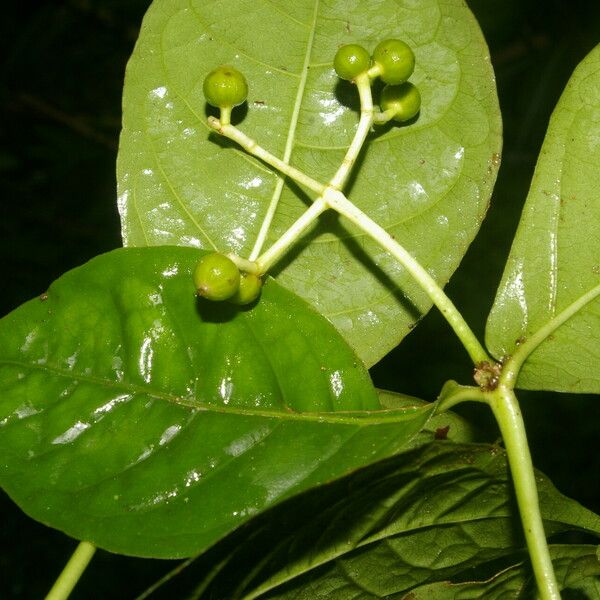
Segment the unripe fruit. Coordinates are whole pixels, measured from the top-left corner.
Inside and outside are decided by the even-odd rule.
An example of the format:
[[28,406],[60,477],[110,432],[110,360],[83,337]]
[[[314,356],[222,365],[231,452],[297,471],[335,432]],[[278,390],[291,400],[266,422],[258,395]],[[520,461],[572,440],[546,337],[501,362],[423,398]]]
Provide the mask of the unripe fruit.
[[244,75],[232,66],[222,65],[210,72],[206,77],[203,84],[203,92],[208,103],[213,106],[220,108],[231,108],[243,103],[246,99],[248,94],[248,86]]
[[238,291],[240,284],[240,272],[236,264],[223,254],[217,253],[211,253],[203,256],[196,265],[193,275],[193,279],[198,295],[212,301],[221,301],[229,299]]
[[410,120],[418,114],[421,104],[421,97],[418,88],[408,81],[400,85],[388,85],[383,88],[380,99],[380,106],[383,111],[392,110],[395,112],[393,119],[402,122]]
[[366,72],[370,65],[370,56],[366,49],[359,45],[355,44],[348,44],[339,48],[334,58],[334,68],[338,76],[342,79],[347,80],[351,80],[362,73]]
[[260,294],[262,285],[262,280],[256,275],[249,273],[242,273],[241,275],[239,289],[229,300],[229,302],[239,305],[246,305],[255,301]]
[[408,80],[414,71],[415,61],[415,57],[412,50],[405,42],[395,39],[390,39],[382,41],[378,44],[373,53],[373,62],[380,67],[380,78],[386,83],[394,85],[400,84]]

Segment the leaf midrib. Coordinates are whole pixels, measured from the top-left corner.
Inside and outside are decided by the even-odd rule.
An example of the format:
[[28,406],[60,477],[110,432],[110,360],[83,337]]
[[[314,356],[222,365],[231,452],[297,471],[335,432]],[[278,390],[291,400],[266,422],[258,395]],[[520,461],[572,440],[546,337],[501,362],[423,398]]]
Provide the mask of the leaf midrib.
[[[311,57],[313,48],[320,0],[315,0],[312,23],[309,28],[309,32],[299,84],[290,120],[287,138],[282,159],[284,163],[289,164],[295,144],[295,139],[302,102],[305,94]],[[272,196],[264,216],[264,223],[260,229],[269,228],[275,215],[284,187],[286,176],[279,173]]]
[[409,420],[418,411],[394,410],[387,409],[366,411],[339,411],[335,413],[316,413],[271,410],[217,405],[184,398],[167,393],[149,389],[130,383],[118,383],[110,380],[65,370],[51,364],[34,364],[13,360],[0,360],[0,366],[12,366],[28,370],[48,372],[60,377],[122,391],[134,395],[143,395],[169,402],[177,406],[198,411],[230,415],[304,422],[315,422],[325,424],[352,425],[359,426],[397,423]]

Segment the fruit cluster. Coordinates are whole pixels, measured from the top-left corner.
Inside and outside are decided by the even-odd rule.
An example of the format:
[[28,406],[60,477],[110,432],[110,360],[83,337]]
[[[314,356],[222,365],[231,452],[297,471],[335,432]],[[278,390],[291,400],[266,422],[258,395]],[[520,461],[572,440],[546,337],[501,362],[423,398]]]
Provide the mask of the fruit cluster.
[[[416,116],[420,110],[421,100],[418,88],[408,81],[414,70],[415,64],[415,57],[411,48],[403,41],[396,39],[388,39],[378,43],[371,57],[365,48],[356,44],[348,44],[339,48],[334,59],[334,67],[337,74],[343,80],[354,80],[363,75],[367,75],[372,79],[379,77],[386,84],[381,93],[380,100],[380,107],[390,118],[400,122],[408,121]],[[385,122],[390,119],[385,119],[374,122]]]
[[199,296],[212,301],[227,301],[239,305],[249,304],[256,300],[260,294],[262,280],[256,275],[249,273],[241,272],[235,263],[228,257],[220,253],[212,253],[203,256],[196,265],[193,275],[193,281]]
[[[419,91],[408,79],[414,71],[415,57],[410,47],[399,39],[387,39],[378,44],[371,56],[361,45],[351,44],[340,47],[334,58],[333,65],[338,77],[355,82],[361,98],[361,119],[353,141],[338,171],[327,185],[323,185],[268,152],[233,126],[230,121],[232,109],[247,101],[248,85],[244,75],[232,66],[222,65],[210,72],[204,80],[203,89],[207,103],[220,109],[220,118],[209,117],[208,122],[212,128],[240,144],[245,150],[263,160],[289,177],[305,185],[320,195],[312,206],[322,207],[314,211],[313,219],[325,208],[334,208],[330,198],[325,201],[325,191],[334,189],[339,192],[346,181],[360,149],[372,125],[386,123],[392,120],[403,122],[414,118],[420,110],[421,100]],[[198,295],[212,301],[227,301],[240,305],[250,304],[259,297],[262,284],[261,277],[269,266],[253,251],[256,260],[245,260],[232,254],[228,256],[218,253],[204,255],[196,266],[193,277]],[[271,257],[283,252],[293,238],[301,235],[302,227],[293,225],[270,249]],[[371,83],[378,77],[386,84],[380,96],[381,111],[374,109],[371,93]],[[341,210],[338,197],[337,210]],[[242,273],[238,265],[242,265]],[[278,245],[277,251],[272,250]]]

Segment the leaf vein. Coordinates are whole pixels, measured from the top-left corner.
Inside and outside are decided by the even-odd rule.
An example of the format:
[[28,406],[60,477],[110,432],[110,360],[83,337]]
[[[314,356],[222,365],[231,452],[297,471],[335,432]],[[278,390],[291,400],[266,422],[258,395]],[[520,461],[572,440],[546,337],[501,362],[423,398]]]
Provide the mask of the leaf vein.
[[[250,61],[272,70],[291,77],[297,78],[301,75],[275,66],[265,62],[249,54],[232,44],[222,37],[218,38],[219,43],[230,48],[240,55],[242,55]],[[188,0],[188,5],[191,12],[203,28],[207,31],[211,31],[211,35],[215,35],[211,28],[210,24],[205,22],[192,4],[192,0]]]
[[98,385],[136,395],[141,395],[169,402],[181,408],[186,408],[197,411],[219,413],[234,416],[247,416],[251,417],[306,422],[314,422],[322,424],[335,424],[356,426],[373,425],[407,420],[403,411],[377,410],[357,411],[315,412],[298,412],[291,409],[284,411],[249,408],[229,405],[223,406],[174,395],[156,390],[146,389],[135,384],[127,383],[119,383],[106,379],[65,370],[50,364],[32,364],[15,360],[0,360],[0,366],[11,366],[27,370],[48,372],[57,376],[94,385]]

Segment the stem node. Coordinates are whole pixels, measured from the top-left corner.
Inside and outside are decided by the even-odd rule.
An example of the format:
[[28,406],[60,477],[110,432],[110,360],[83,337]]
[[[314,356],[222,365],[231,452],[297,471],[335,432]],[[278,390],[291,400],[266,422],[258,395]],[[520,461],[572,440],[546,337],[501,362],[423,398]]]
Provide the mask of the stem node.
[[495,362],[486,360],[478,363],[474,366],[473,376],[474,380],[483,392],[493,391],[496,389],[499,383],[502,370],[502,364]]

